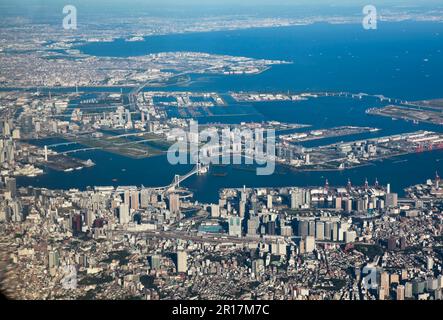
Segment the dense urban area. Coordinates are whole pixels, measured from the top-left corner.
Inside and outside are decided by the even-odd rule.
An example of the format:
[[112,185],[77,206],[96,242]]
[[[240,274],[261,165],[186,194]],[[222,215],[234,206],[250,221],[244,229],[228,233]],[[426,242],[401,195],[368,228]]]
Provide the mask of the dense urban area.
[[[315,172],[346,172],[401,157],[427,153],[443,148],[443,133],[437,129],[442,123],[442,99],[408,101],[377,94],[311,90],[293,92],[264,87],[263,91],[217,90],[210,86],[193,91],[191,86],[199,81],[210,83],[212,77],[259,77],[274,68],[283,68],[296,63],[288,59],[267,59],[183,50],[130,56],[93,55],[84,53],[84,46],[92,43],[145,42],[152,36],[264,28],[281,28],[325,22],[332,24],[355,23],[356,17],[338,16],[313,16],[300,18],[220,17],[209,16],[196,22],[184,19],[145,17],[109,20],[104,24],[86,19],[77,31],[68,31],[52,24],[21,23],[11,18],[0,22],[0,291],[10,299],[126,299],[149,300],[201,299],[290,300],[443,300],[443,183],[437,171],[419,184],[409,186],[400,193],[388,182],[381,184],[375,175],[359,181],[350,179],[343,185],[325,178],[321,185],[300,186],[294,178],[294,184],[224,187],[212,194],[216,201],[198,201],[194,190],[185,184],[193,176],[226,177],[224,156],[236,158],[243,169],[255,159],[276,165],[278,170],[308,174]],[[125,185],[108,173],[109,185],[59,188],[32,186],[38,179],[55,171],[67,181],[79,173],[89,173],[101,167],[94,158],[79,156],[95,151],[133,161],[169,157],[173,147],[185,150],[186,164],[192,163],[190,171],[183,173],[171,165],[174,177],[168,185]],[[374,104],[363,108],[364,117],[435,126],[387,134],[378,126],[347,123],[329,126],[314,125],[301,116],[301,121],[253,120],[254,106],[280,103],[298,108],[302,103],[322,101],[328,98],[342,98],[354,102],[370,98]],[[442,12],[412,13],[405,9],[399,12],[383,11],[383,21],[424,20],[442,22]],[[258,158],[258,144],[267,141]],[[242,121],[229,120],[242,116]]]
[[[5,108],[1,123],[2,137],[1,143],[2,183],[0,215],[2,265],[1,283],[2,291],[12,298],[37,299],[71,298],[156,299],[442,299],[442,228],[441,201],[443,191],[438,174],[422,184],[408,188],[403,199],[390,190],[390,186],[380,186],[377,180],[349,182],[344,186],[333,186],[326,180],[324,186],[298,187],[221,189],[218,203],[200,203],[192,199],[192,191],[179,185],[187,176],[176,176],[173,182],[166,187],[98,186],[83,191],[78,189],[60,190],[16,186],[16,176],[44,174],[45,166],[63,170],[75,170],[69,166],[87,167],[93,164],[29,143],[41,135],[69,135],[71,131],[93,130],[95,122],[83,121],[83,125],[77,125],[82,116],[74,112],[72,121],[39,121],[56,114],[57,107],[66,108],[66,103],[44,96],[22,98],[22,111],[17,118],[7,118],[13,108]],[[392,140],[401,145],[402,139],[409,140],[408,149],[412,143],[433,141],[441,138],[427,131],[383,140],[382,145]],[[279,130],[304,129],[305,125],[262,123],[247,126],[277,126]],[[359,152],[371,152],[371,147],[351,142],[346,157]],[[128,118],[118,116],[110,117],[107,124],[128,125],[131,113],[122,111]],[[211,168],[198,163],[190,174],[205,175]],[[148,127],[156,123],[140,119],[134,125]],[[27,122],[25,118],[30,107],[35,111]],[[7,93],[2,99],[18,98],[12,93]],[[28,133],[22,122],[32,124]],[[161,135],[154,126],[152,134]],[[180,120],[170,119],[161,124]],[[96,130],[89,135],[100,134]]]

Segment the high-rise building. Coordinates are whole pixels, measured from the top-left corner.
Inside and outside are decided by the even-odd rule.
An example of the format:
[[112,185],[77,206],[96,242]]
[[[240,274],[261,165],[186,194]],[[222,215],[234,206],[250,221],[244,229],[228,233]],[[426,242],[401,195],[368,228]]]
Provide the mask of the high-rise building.
[[60,264],[60,259],[59,254],[57,250],[51,250],[53,251],[49,251],[48,255],[48,259],[49,269],[57,268]]
[[345,231],[344,234],[344,240],[347,244],[348,243],[354,242],[357,236],[355,231],[351,230],[353,231]]
[[151,270],[156,270],[160,269],[161,265],[161,256],[159,255],[150,255],[152,256],[148,256],[148,262]]
[[398,285],[396,289],[396,300],[404,300],[405,298],[405,287],[402,285]]
[[150,200],[150,191],[147,189],[142,189],[140,193],[140,207],[143,208],[147,208],[149,206]]
[[187,271],[187,252],[185,251],[178,251],[177,254],[177,272],[180,273],[186,273]]
[[406,282],[404,286],[405,286],[405,295],[404,293],[405,298],[413,298],[413,287],[411,282]]
[[211,207],[211,217],[214,218],[218,218],[220,215],[219,205],[215,204],[212,204]]
[[180,212],[180,199],[178,194],[173,193],[169,195],[169,211],[173,214],[181,213]]
[[10,192],[12,198],[15,198],[17,195],[16,179],[12,177],[6,177],[5,179],[5,183],[6,189],[9,193]]
[[126,118],[127,126],[131,128],[132,126],[132,124],[131,113],[129,109],[126,109]]
[[150,202],[153,204],[157,204],[158,200],[158,194],[156,193],[152,193],[151,196]]
[[298,194],[294,189],[291,194],[291,209],[298,209],[301,205],[301,200],[299,199]]
[[268,196],[267,194],[267,207],[268,209],[272,209],[273,205],[273,196],[269,194]]
[[304,207],[308,207],[310,206],[311,198],[310,191],[306,189],[298,188],[294,188],[291,192],[291,208],[294,209],[298,209]]
[[379,286],[378,289],[378,299],[381,300],[385,300],[388,295],[389,291],[389,288],[387,288],[383,286]]
[[129,208],[128,204],[124,203],[119,205],[119,223],[122,224],[128,224],[130,221],[130,215]]
[[390,282],[391,284],[396,283],[398,283],[396,284],[400,283],[400,278],[398,274],[396,273],[392,274],[390,276]]
[[378,199],[377,202],[377,206],[376,208],[380,210],[383,210],[385,207],[385,201],[382,199]]
[[335,209],[340,210],[342,209],[342,199],[341,197],[337,197],[335,200]]
[[386,207],[391,208],[397,207],[398,203],[398,197],[397,193],[387,193],[386,196]]
[[358,212],[362,212],[366,211],[366,203],[365,199],[361,198],[360,197],[357,201],[357,210]]
[[270,245],[271,249],[271,253],[274,255],[282,256],[286,256],[287,252],[287,245],[283,242],[275,242]]
[[316,239],[319,240],[324,240],[324,222],[322,221],[317,221],[316,224]]
[[415,296],[416,295],[424,293],[426,286],[427,282],[424,280],[415,278],[412,282],[412,292]]
[[21,202],[13,200],[15,201],[9,201],[9,205],[12,215],[11,217],[13,222],[19,222],[23,221],[24,218],[23,213]]
[[125,190],[124,193],[124,204],[128,205],[129,208],[130,206],[130,190]]
[[381,273],[380,278],[380,285],[385,288],[389,288],[390,284],[390,280],[389,273],[384,271],[384,272]]
[[293,235],[293,234],[291,226],[281,226],[280,228],[280,232],[281,236],[289,237]]
[[311,201],[311,195],[310,190],[306,189],[302,189],[302,193],[303,203],[304,206],[310,207]]
[[339,241],[339,222],[332,222],[332,226],[331,231],[332,235],[331,240],[334,241]]
[[245,188],[245,186],[241,192],[241,201],[245,202],[246,204],[247,198],[247,193]]
[[439,282],[437,278],[432,277],[428,277],[427,279],[427,283],[426,288],[428,292],[430,291],[434,291],[438,289],[439,287]]
[[226,204],[227,204],[227,200],[225,199],[219,199],[219,208],[225,208]]
[[266,233],[269,235],[275,235],[276,233],[276,225],[275,221],[268,221],[266,225]]
[[315,238],[312,236],[307,236],[304,238],[305,248],[305,252],[310,253],[314,251],[315,247]]
[[236,216],[232,216],[228,218],[229,227],[229,235],[231,236],[235,236],[240,237],[241,235],[241,221],[242,221],[241,217]]
[[76,214],[72,216],[72,231],[74,235],[77,235],[82,232],[82,215],[78,214]]
[[138,210],[139,210],[140,206],[140,198],[139,191],[135,190],[133,190],[130,195],[131,199],[131,209]]
[[331,239],[332,231],[332,223],[331,221],[327,221],[325,222],[324,235],[324,239],[328,241],[332,240]]
[[408,280],[408,273],[406,269],[402,269],[401,272],[401,280],[403,281]]
[[347,198],[345,199],[344,200],[344,210],[348,213],[352,212],[352,199]]
[[88,227],[92,227],[93,223],[96,218],[95,212],[92,210],[87,210],[86,219],[86,223]]
[[250,218],[249,219],[247,222],[247,234],[250,235],[256,235],[260,224],[259,217],[255,216]]
[[315,228],[316,222],[314,220],[310,220],[312,221],[309,221],[308,228],[308,235],[310,236],[314,236],[315,238],[316,226]]
[[239,214],[241,218],[244,218],[246,210],[246,202],[242,200],[239,203]]
[[297,221],[297,235],[302,237],[305,236],[309,235],[309,223],[307,220],[303,219]]

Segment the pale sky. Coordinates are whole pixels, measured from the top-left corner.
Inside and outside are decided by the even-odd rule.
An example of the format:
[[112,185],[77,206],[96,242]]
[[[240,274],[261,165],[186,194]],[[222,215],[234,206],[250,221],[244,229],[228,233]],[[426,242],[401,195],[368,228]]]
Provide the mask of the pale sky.
[[298,5],[321,6],[325,5],[350,6],[358,6],[370,4],[379,5],[418,6],[437,4],[435,5],[443,5],[443,0],[363,0],[0,0],[1,5],[7,4],[8,5],[31,4],[35,6],[52,4],[57,5],[62,5],[79,3],[92,4],[105,4],[110,6],[114,4],[123,4],[156,5],[186,6],[193,5],[208,6],[235,5],[239,6],[252,5],[271,5],[275,6],[282,5]]

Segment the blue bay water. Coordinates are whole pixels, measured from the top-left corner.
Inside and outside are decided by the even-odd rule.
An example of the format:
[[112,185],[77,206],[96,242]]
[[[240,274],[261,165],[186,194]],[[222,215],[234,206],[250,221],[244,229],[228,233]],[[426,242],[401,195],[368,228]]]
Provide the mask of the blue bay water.
[[[103,56],[131,56],[167,51],[193,51],[268,59],[277,59],[293,61],[292,65],[278,65],[259,75],[251,76],[221,76],[193,75],[193,81],[184,87],[168,87],[167,90],[217,91],[225,93],[229,91],[335,91],[362,92],[409,100],[437,98],[443,97],[441,82],[443,74],[443,24],[431,23],[403,22],[399,23],[380,23],[377,31],[364,31],[360,25],[330,25],[320,24],[283,28],[272,28],[162,36],[147,38],[145,42],[125,42],[121,39],[111,43],[91,43],[81,47],[82,52]],[[344,185],[349,177],[354,184],[363,184],[366,177],[372,183],[377,177],[380,183],[391,183],[393,190],[400,192],[409,185],[423,182],[442,169],[443,150],[409,155],[354,169],[334,172],[302,172],[278,168],[277,173],[271,176],[256,176],[255,171],[231,167],[215,168],[227,173],[224,177],[209,175],[191,177],[182,184],[194,191],[197,201],[215,202],[221,187],[259,186],[322,185],[327,177],[331,185]],[[252,121],[272,120],[310,124],[314,128],[324,128],[342,125],[354,125],[378,127],[380,131],[375,133],[321,140],[304,144],[308,146],[421,130],[443,131],[440,126],[413,123],[366,115],[364,111],[368,108],[385,104],[373,98],[356,99],[332,97],[327,97],[292,103],[278,102],[247,104],[255,111],[254,115],[234,117],[215,117],[198,119],[203,122]],[[137,160],[101,151],[74,154],[84,159],[90,158],[98,165],[94,167],[68,173],[48,170],[47,174],[36,178],[18,178],[19,185],[31,185],[52,188],[83,188],[96,185],[130,185],[161,186],[171,182],[175,173],[181,174],[190,170],[192,165],[170,166],[164,156]]]
[[106,43],[89,43],[79,48],[85,53],[100,56],[113,56],[120,57],[144,55],[154,53],[176,51],[189,51],[240,56],[262,59],[275,59],[293,61],[292,65],[275,66],[270,70],[258,76],[204,77],[207,81],[193,84],[192,89],[226,91],[235,90],[251,90],[340,91],[365,92],[407,99],[436,98],[441,96],[441,81],[443,74],[443,24],[426,22],[409,22],[387,23],[380,22],[377,30],[364,30],[360,24],[351,24],[335,25],[318,23],[313,25],[276,28],[260,28],[243,30],[184,34],[148,37],[144,42],[126,42],[122,40]]

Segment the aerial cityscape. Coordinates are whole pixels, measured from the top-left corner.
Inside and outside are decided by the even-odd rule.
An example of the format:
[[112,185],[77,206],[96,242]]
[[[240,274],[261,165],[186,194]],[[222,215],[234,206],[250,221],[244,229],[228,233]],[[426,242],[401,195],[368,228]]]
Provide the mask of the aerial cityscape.
[[440,85],[443,74],[443,4],[396,1],[367,3],[363,1],[310,4],[306,1],[267,3],[257,0],[234,9],[234,2],[192,0],[188,5],[172,1],[83,1],[35,3],[29,0],[0,2],[0,291],[6,299],[25,300],[443,300],[443,177],[443,92]]

